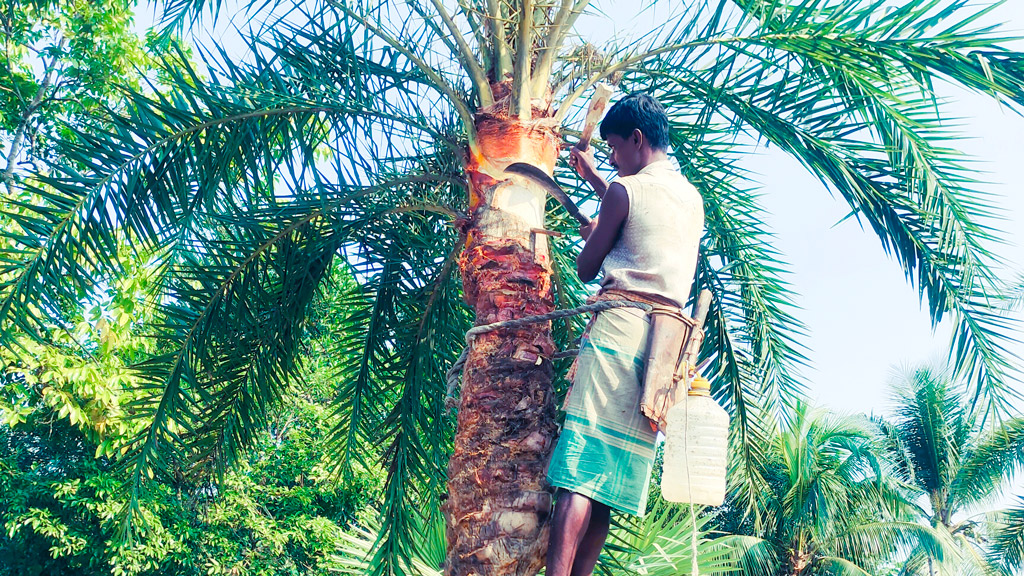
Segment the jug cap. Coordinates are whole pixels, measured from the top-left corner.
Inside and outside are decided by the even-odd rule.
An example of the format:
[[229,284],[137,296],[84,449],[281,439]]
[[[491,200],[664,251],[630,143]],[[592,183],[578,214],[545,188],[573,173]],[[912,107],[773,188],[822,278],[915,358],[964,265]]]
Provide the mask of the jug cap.
[[707,396],[710,392],[710,382],[702,376],[699,375],[691,381],[691,386],[688,394],[696,396]]

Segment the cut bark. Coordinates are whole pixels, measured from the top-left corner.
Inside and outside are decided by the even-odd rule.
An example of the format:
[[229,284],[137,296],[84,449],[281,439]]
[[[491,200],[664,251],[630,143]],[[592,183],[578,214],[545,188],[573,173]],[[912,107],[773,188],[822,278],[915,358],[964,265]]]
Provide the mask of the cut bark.
[[[474,338],[463,376],[454,449],[449,465],[449,496],[444,507],[447,520],[448,552],[445,573],[451,576],[486,575],[532,576],[544,565],[552,494],[545,478],[556,429],[551,357],[554,351],[550,322],[521,328],[491,331]],[[465,167],[470,185],[470,219],[466,246],[460,260],[466,301],[474,310],[479,324],[545,313],[553,309],[550,259],[545,236],[533,231],[543,228],[545,192],[529,181],[503,174],[504,167],[513,162],[527,162],[552,172],[560,143],[549,120],[523,122],[505,115],[481,114],[476,121],[480,154],[468,159]]]

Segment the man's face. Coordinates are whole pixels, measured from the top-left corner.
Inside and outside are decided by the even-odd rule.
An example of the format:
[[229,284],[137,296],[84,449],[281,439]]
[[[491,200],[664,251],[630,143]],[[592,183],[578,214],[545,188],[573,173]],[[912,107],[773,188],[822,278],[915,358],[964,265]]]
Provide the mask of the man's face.
[[619,176],[629,176],[634,175],[640,170],[640,142],[642,137],[637,130],[631,136],[624,138],[614,134],[609,134],[605,140],[609,149],[609,162],[617,171]]

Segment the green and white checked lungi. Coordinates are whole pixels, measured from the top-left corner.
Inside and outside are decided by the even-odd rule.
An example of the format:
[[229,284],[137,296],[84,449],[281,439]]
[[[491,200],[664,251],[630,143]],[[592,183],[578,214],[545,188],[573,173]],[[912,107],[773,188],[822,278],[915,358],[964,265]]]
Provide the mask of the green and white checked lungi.
[[601,312],[595,317],[581,345],[572,386],[564,406],[566,419],[549,466],[548,477],[550,484],[586,496],[623,512],[641,516],[645,513],[657,438],[657,434],[639,408],[649,323],[646,313],[634,308],[618,308]]

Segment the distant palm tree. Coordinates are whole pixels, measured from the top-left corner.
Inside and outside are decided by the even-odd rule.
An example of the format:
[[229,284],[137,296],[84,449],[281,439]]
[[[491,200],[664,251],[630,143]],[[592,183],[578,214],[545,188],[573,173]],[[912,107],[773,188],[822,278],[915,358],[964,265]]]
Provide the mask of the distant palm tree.
[[[835,415],[800,404],[796,407],[792,420],[771,436],[758,472],[766,481],[766,487],[754,494],[745,494],[742,482],[720,513],[717,529],[746,537],[745,573],[772,576],[799,576],[876,573],[877,568],[893,564],[905,549],[919,547],[942,559],[944,551],[938,536],[931,529],[906,520],[907,503],[895,483],[885,476],[872,427],[867,419]],[[744,504],[754,501],[761,514],[753,518],[744,512]]]
[[[954,541],[961,553],[955,563],[968,574],[973,570],[991,571],[995,568],[986,558],[985,519],[971,514],[1001,494],[1015,472],[1024,469],[1024,418],[1018,417],[999,422],[984,419],[985,410],[973,403],[962,387],[957,385],[948,370],[933,368],[918,368],[902,373],[897,384],[894,416],[888,422],[880,421],[889,460],[894,463],[896,476],[922,493],[925,502],[918,510],[919,517]],[[904,569],[905,573],[929,573],[936,567],[922,554],[916,554]]]
[[[247,446],[298,374],[308,308],[327,290],[331,267],[352,266],[361,290],[347,299],[348,325],[337,344],[356,356],[339,374],[338,464],[382,460],[388,472],[373,569],[400,573],[419,545],[414,527],[435,518],[442,504],[447,518],[448,574],[534,574],[543,562],[549,510],[544,472],[556,427],[553,353],[578,335],[579,321],[492,331],[475,339],[466,366],[455,423],[446,410],[445,372],[459,354],[469,325],[535,314],[579,303],[587,295],[574,275],[575,227],[538,187],[506,178],[502,169],[514,160],[537,164],[581,195],[558,150],[575,140],[581,101],[599,80],[617,80],[622,91],[649,90],[668,108],[673,155],[705,198],[706,233],[693,291],[708,287],[714,294],[704,353],[717,377],[715,395],[735,414],[740,463],[750,499],[763,484],[764,410],[784,414],[802,389],[795,370],[804,360],[791,298],[755,186],[742,166],[755,138],[787,152],[851,208],[926,299],[933,322],[951,316],[956,329],[952,352],[981,402],[1001,408],[1011,394],[1006,385],[1005,320],[991,311],[999,304],[989,247],[997,234],[978,222],[994,213],[953,145],[935,83],[948,82],[1024,110],[1024,55],[1001,48],[998,31],[974,24],[981,13],[959,0],[708,0],[652,2],[665,16],[639,38],[596,46],[579,41],[575,26],[589,0],[269,0],[229,8],[257,21],[259,8],[274,14],[263,28],[242,33],[253,54],[235,61],[220,53],[197,72],[181,56],[159,78],[168,85],[149,92],[123,91],[124,112],[103,119],[109,130],[90,133],[58,150],[60,159],[27,181],[32,197],[19,203],[0,258],[0,343],[13,347],[17,331],[42,339],[62,321],[56,311],[85,298],[122,270],[114,248],[123,240],[153,262],[159,273],[156,337],[163,352],[138,367],[146,395],[132,410],[148,426],[124,458],[131,475],[126,521],[141,517],[138,495],[150,477],[187,464],[201,471],[225,467]],[[165,7],[169,25],[181,27],[225,8],[221,0],[169,0]]]

